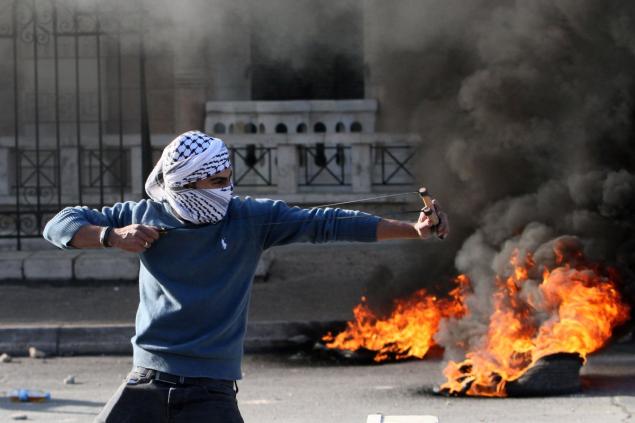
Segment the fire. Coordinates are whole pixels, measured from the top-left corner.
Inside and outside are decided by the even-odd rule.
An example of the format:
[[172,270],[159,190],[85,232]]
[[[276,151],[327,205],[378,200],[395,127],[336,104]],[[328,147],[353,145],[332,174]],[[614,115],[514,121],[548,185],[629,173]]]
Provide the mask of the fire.
[[543,269],[537,289],[532,295],[523,295],[522,288],[531,284],[530,276],[537,271],[532,257],[529,253],[522,264],[516,252],[510,260],[514,270],[507,279],[499,278],[496,282],[498,289],[493,299],[494,311],[490,317],[488,331],[481,347],[466,354],[466,359],[460,363],[450,362],[444,371],[447,381],[441,388],[447,392],[483,396],[505,396],[505,385],[519,378],[542,357],[558,353],[576,353],[585,359],[588,354],[602,347],[611,336],[613,328],[628,320],[630,308],[623,302],[617,289],[614,277],[601,275],[596,266],[585,264],[580,252],[575,252],[575,264],[566,263],[562,252],[555,247],[556,266],[552,269]]
[[464,292],[469,283],[467,277],[460,276],[455,279],[457,287],[451,291],[448,298],[439,298],[433,295],[429,295],[425,289],[418,290],[410,298],[403,300],[396,300],[391,315],[384,319],[377,316],[369,307],[364,296],[361,303],[353,309],[355,319],[347,324],[346,330],[334,336],[330,333],[323,337],[327,347],[332,348],[355,351],[363,348],[376,352],[374,359],[378,363],[389,358],[402,359],[412,357],[423,358],[429,350],[435,343],[433,338],[437,331],[441,320],[445,318],[464,316],[466,308],[463,302]]
[[[617,291],[617,272],[587,262],[580,250],[565,251],[565,246],[556,243],[553,252],[554,264],[540,269],[530,252],[521,258],[518,252],[511,255],[509,276],[497,276],[494,281],[496,289],[492,299],[493,311],[489,318],[488,330],[481,343],[468,352],[462,362],[449,362],[443,373],[448,380],[440,387],[446,393],[482,396],[506,396],[506,384],[518,379],[541,358],[558,353],[575,353],[582,358],[602,347],[610,338],[615,327],[629,319],[630,310]],[[354,310],[355,319],[348,323],[346,330],[333,337],[330,333],[323,338],[327,343],[327,347],[353,351],[363,348],[376,352],[374,359],[378,362],[388,359],[423,358],[435,343],[434,338],[443,319],[455,318],[459,319],[469,315],[465,298],[470,282],[467,276],[461,275],[455,279],[457,286],[447,298],[439,298],[421,289],[407,299],[396,300],[390,316],[382,319],[371,310],[364,299]]]

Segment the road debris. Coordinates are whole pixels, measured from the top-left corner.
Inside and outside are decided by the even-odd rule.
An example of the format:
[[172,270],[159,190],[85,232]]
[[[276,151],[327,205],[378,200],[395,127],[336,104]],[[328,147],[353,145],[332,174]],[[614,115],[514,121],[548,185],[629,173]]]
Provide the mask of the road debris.
[[28,420],[28,416],[25,414],[21,413],[18,413],[11,415],[11,417],[14,420]]
[[29,353],[29,357],[32,358],[37,359],[41,359],[46,357],[46,353],[34,347],[29,347],[28,351]]
[[69,385],[76,384],[76,380],[74,375],[68,375],[63,381],[65,385]]
[[4,353],[0,355],[0,362],[3,363],[9,363],[12,361],[12,357],[8,354],[6,353]]
[[51,393],[40,390],[20,389],[10,391],[8,397],[13,402],[34,402],[38,403],[45,402],[51,399]]

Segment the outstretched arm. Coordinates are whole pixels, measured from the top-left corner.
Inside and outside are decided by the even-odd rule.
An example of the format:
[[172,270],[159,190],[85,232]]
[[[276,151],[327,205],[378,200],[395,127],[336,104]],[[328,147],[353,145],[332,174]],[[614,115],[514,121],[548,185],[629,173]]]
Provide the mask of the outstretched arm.
[[393,239],[426,239],[436,234],[439,238],[443,238],[449,233],[448,219],[446,214],[442,212],[436,203],[434,207],[440,220],[438,225],[433,225],[425,214],[421,213],[416,223],[387,219],[355,211],[329,208],[301,209],[297,207],[288,207],[284,202],[267,200],[256,200],[258,206],[269,210],[269,218],[258,226],[263,232],[263,248],[297,242],[310,242],[317,243],[335,241],[347,241],[370,242]]

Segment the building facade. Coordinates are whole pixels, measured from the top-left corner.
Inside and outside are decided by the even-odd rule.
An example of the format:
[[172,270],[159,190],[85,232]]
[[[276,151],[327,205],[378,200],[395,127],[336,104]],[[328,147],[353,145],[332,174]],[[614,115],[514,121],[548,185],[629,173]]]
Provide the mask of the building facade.
[[[387,32],[402,31],[407,37],[407,28],[386,28],[380,24],[385,14],[394,12],[384,2],[363,0],[317,2],[306,0],[215,0],[160,1],[0,0],[0,52],[5,59],[0,65],[0,248],[6,250],[42,249],[41,229],[50,216],[66,205],[84,204],[95,207],[143,197],[144,176],[162,149],[177,133],[197,128],[225,140],[231,148],[237,194],[280,198],[304,207],[409,190],[416,186],[414,163],[421,137],[408,131],[400,98],[389,90],[395,55],[384,48],[383,39]],[[369,209],[379,212],[407,208],[404,198],[374,200]]]

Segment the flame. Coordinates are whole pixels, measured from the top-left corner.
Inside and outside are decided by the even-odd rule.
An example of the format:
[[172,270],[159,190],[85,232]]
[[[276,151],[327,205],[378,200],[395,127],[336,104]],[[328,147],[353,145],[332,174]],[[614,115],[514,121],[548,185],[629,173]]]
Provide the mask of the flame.
[[450,361],[444,371],[447,381],[440,388],[450,393],[484,396],[505,396],[505,384],[519,378],[542,357],[557,353],[578,353],[584,360],[588,354],[603,346],[611,336],[613,328],[629,319],[629,308],[622,300],[616,287],[615,272],[610,271],[608,276],[601,275],[596,266],[585,264],[581,252],[575,252],[574,257],[578,264],[574,266],[567,263],[564,254],[556,247],[554,251],[556,267],[551,270],[544,268],[535,295],[522,295],[522,287],[530,285],[530,275],[535,273],[535,264],[530,253],[521,264],[516,251],[509,260],[514,269],[510,277],[496,279],[497,289],[493,299],[494,311],[490,317],[487,335],[479,349],[468,352],[464,361],[458,363]]
[[[511,255],[509,276],[497,276],[494,281],[496,289],[492,299],[493,311],[489,318],[488,330],[480,345],[469,351],[462,362],[450,361],[443,372],[447,380],[441,387],[443,391],[453,394],[484,396],[506,396],[506,384],[518,379],[541,358],[558,353],[577,353],[582,359],[603,346],[610,338],[614,328],[629,319],[630,309],[623,301],[617,289],[618,272],[613,268],[601,269],[599,265],[588,263],[580,250],[564,252],[565,246],[556,243],[553,253],[554,264],[550,267],[539,268],[530,252],[521,258],[517,250]],[[470,282],[466,275],[460,275],[455,280],[457,287],[451,291],[448,298],[439,298],[421,289],[407,299],[395,300],[393,310],[388,318],[381,319],[369,307],[365,298],[354,309],[355,319],[347,324],[346,330],[336,336],[329,333],[324,338],[327,347],[353,351],[363,348],[376,352],[374,360],[378,362],[388,359],[423,358],[435,343],[434,337],[442,320],[452,318],[460,319],[470,314],[465,299]]]
[[458,317],[464,315],[466,308],[463,302],[465,288],[470,284],[467,276],[461,275],[454,280],[458,286],[449,293],[449,298],[439,298],[433,295],[429,295],[425,289],[418,290],[407,299],[395,301],[393,310],[387,318],[383,319],[379,317],[372,311],[363,296],[361,303],[355,307],[353,311],[355,319],[347,324],[347,329],[335,336],[330,333],[323,337],[327,347],[332,348],[355,351],[363,348],[375,352],[374,361],[380,362],[392,357],[398,360],[413,357],[422,359],[435,343],[433,339],[443,318]]

